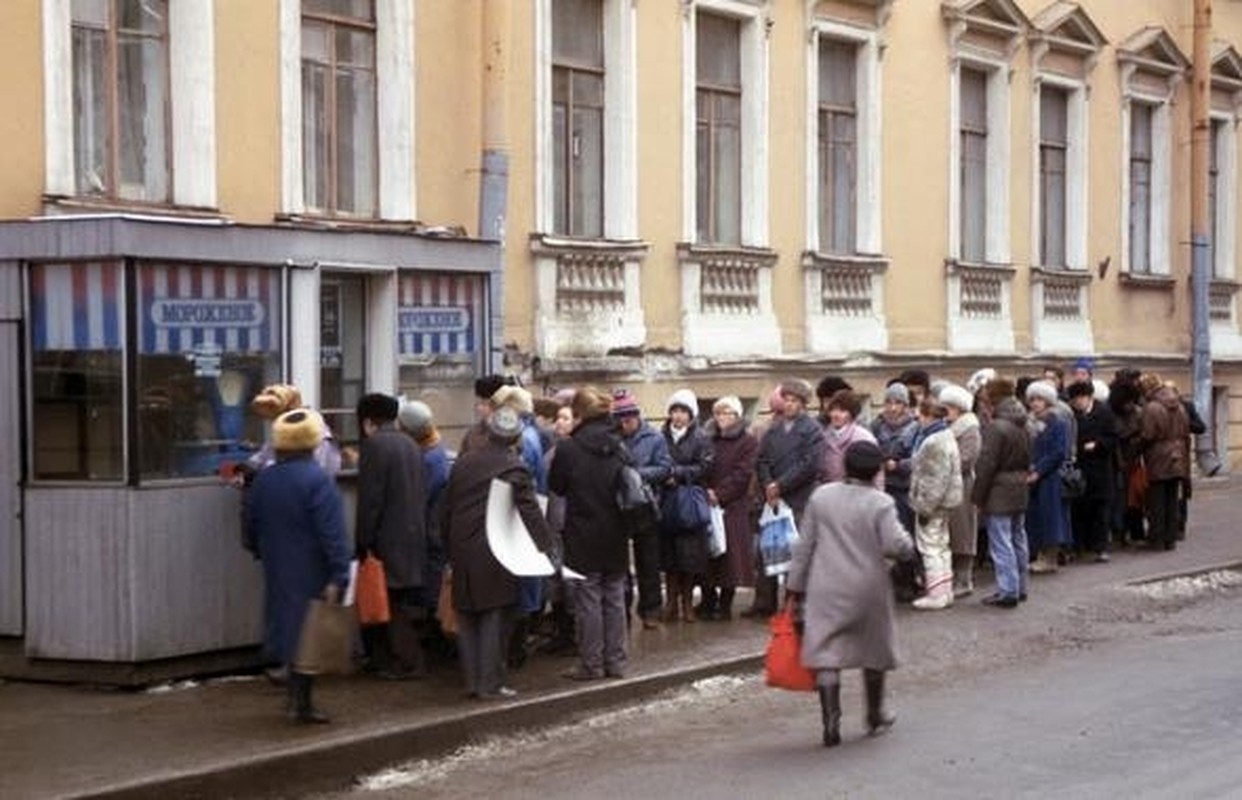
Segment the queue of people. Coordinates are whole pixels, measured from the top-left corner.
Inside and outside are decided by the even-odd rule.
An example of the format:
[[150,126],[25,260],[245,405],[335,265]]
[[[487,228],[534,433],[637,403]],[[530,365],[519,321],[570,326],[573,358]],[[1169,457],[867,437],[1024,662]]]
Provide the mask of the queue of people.
[[[453,605],[456,651],[468,697],[512,697],[506,672],[522,666],[533,643],[577,656],[565,677],[582,682],[625,676],[631,629],[732,620],[738,588],[755,589],[744,617],[764,619],[788,603],[799,605],[805,626],[803,662],[817,671],[826,746],[839,742],[841,669],[864,669],[868,732],[880,733],[893,723],[884,703],[884,674],[896,665],[893,603],[908,600],[917,610],[943,610],[974,593],[981,556],[992,568],[996,585],[983,604],[1013,610],[1029,598],[1031,573],[1051,572],[1074,560],[1106,562],[1113,548],[1140,544],[1167,551],[1185,536],[1194,410],[1160,377],[1121,369],[1110,386],[1094,379],[1091,361],[1081,360],[1068,387],[1056,367],[1037,377],[1010,379],[984,369],[960,386],[911,369],[887,381],[879,414],[868,420],[863,397],[840,377],[782,381],[751,420],[739,397],[726,394],[704,407],[688,388],[670,395],[661,427],[648,421],[631,391],[580,387],[537,399],[513,381],[490,375],[477,380],[478,417],[452,459],[425,402],[368,394],[356,406],[360,430],[354,542],[348,543],[326,425],[287,388],[267,388],[254,407],[274,417],[269,447],[246,494],[244,539],[264,562],[268,649],[290,687],[289,715],[299,722],[327,721],[310,699],[311,677],[290,669],[302,613],[314,597],[338,598],[347,590],[349,558],[373,555],[383,562],[391,617],[387,625],[364,628],[358,652],[365,671],[389,680],[416,680],[428,672],[427,647],[444,645],[441,602]],[[512,576],[492,552],[487,540],[487,498],[495,481],[505,482],[535,547],[560,568],[553,578]],[[787,504],[801,534],[782,594],[755,541],[761,510]],[[640,502],[621,504],[618,486],[632,474]]]

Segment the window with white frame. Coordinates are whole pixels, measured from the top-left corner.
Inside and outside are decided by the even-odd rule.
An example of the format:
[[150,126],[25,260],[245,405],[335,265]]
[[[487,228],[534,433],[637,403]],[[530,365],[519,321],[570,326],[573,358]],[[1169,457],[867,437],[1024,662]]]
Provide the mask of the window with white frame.
[[163,0],[73,0],[71,45],[74,188],[77,195],[157,203],[168,202],[171,193],[170,166],[169,47],[168,4]]
[[858,47],[855,43],[821,37],[818,51],[819,91],[817,119],[818,135],[818,202],[819,208],[818,231],[821,251],[837,255],[847,255],[856,253],[859,154],[857,78]]
[[960,71],[960,210],[961,260],[970,263],[983,263],[987,256],[988,195],[987,191],[988,159],[988,74],[981,70],[963,67]]
[[1045,84],[1040,87],[1039,187],[1040,196],[1040,264],[1050,267],[1065,267],[1067,263],[1066,240],[1068,187],[1067,172],[1069,149],[1069,93],[1064,89]]
[[374,0],[303,0],[301,25],[303,198],[307,211],[365,217],[376,216],[378,202],[376,24]]
[[699,12],[696,22],[696,219],[697,242],[708,244],[739,244],[741,235],[742,87],[741,62],[741,23],[737,19]]
[[1130,108],[1129,155],[1129,270],[1136,274],[1148,274],[1152,272],[1152,250],[1154,143],[1155,105],[1135,101]]
[[552,0],[552,25],[553,227],[556,234],[585,237],[602,237],[604,232],[605,55],[602,0]]

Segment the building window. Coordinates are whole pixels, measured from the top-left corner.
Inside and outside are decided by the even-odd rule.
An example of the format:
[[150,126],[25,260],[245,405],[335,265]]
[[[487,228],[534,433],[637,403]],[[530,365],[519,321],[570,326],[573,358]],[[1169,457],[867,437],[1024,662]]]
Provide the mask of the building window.
[[168,9],[165,0],[72,0],[72,84],[75,191],[80,195],[156,203],[167,202],[170,194],[170,112],[169,108]]
[[961,143],[960,188],[961,260],[971,263],[982,263],[986,260],[987,218],[988,123],[987,93],[988,75],[978,70],[963,68],[960,72],[960,94],[961,100],[960,137]]
[[359,442],[360,436],[355,415],[356,404],[367,391],[367,277],[357,275],[331,274],[322,277],[320,293],[320,380],[319,395],[322,414],[332,430],[338,442],[344,445]]
[[190,264],[147,264],[138,267],[138,353],[136,361],[138,472],[141,480],[214,475],[224,466],[246,460],[263,443],[264,434],[261,420],[249,412],[250,400],[266,385],[280,381],[282,372],[281,274],[279,270]]
[[301,24],[303,182],[305,208],[312,212],[368,217],[375,217],[378,199],[377,137],[376,26],[373,0],[304,0]]
[[701,243],[735,245],[740,242],[741,212],[742,83],[740,50],[741,38],[740,23],[737,19],[698,13],[696,23],[696,174],[697,241]]
[[1149,104],[1134,102],[1130,110],[1130,148],[1129,159],[1130,203],[1129,214],[1130,252],[1129,267],[1132,272],[1139,274],[1151,273],[1151,253],[1153,150],[1153,125],[1154,107]]
[[586,237],[603,236],[604,218],[603,186],[604,178],[604,44],[601,0],[554,0],[552,12],[553,65],[552,70],[554,205],[554,232],[561,234]]
[[819,175],[819,241],[822,251],[840,255],[856,253],[858,157],[857,45],[825,38],[820,40],[819,50],[818,151]]
[[1043,266],[1062,267],[1067,266],[1066,251],[1067,166],[1069,144],[1068,112],[1070,95],[1065,90],[1044,85],[1040,90],[1040,147],[1039,151],[1040,189],[1040,259]]
[[65,265],[33,265],[29,272],[31,395],[30,420],[31,474],[34,480],[85,480],[118,481],[124,480],[123,367],[124,337],[123,275],[121,265],[114,263]]

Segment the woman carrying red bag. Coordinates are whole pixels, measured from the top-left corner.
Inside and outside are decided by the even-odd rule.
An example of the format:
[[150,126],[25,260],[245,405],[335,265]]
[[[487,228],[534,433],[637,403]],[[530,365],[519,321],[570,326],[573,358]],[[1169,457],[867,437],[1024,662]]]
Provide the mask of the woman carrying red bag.
[[811,495],[802,520],[787,583],[788,593],[802,601],[804,621],[802,664],[815,672],[822,713],[824,746],[840,744],[840,670],[862,668],[866,693],[866,723],[869,736],[885,732],[896,720],[884,707],[884,675],[897,664],[894,604],[887,559],[908,560],[916,556],[912,539],[899,522],[893,498],[871,485],[884,462],[883,452],[872,442],[857,442],[845,451],[846,482],[822,485]]

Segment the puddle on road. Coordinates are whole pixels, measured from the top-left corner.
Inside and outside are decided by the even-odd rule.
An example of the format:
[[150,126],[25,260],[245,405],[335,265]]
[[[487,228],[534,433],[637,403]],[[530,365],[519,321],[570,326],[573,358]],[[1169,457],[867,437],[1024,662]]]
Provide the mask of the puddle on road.
[[481,761],[507,756],[521,749],[568,739],[587,731],[605,728],[639,716],[675,713],[688,706],[698,705],[706,701],[727,699],[745,690],[751,690],[761,679],[758,675],[745,676],[726,675],[705,678],[680,689],[660,695],[648,702],[604,711],[576,722],[504,736],[493,737],[479,743],[464,746],[445,756],[421,760],[357,778],[355,792],[379,792],[408,788],[441,780],[458,768]]
[[1140,596],[1158,600],[1188,600],[1242,586],[1242,571],[1234,569],[1222,569],[1193,575],[1179,576],[1161,580],[1149,581],[1127,585],[1125,589]]

